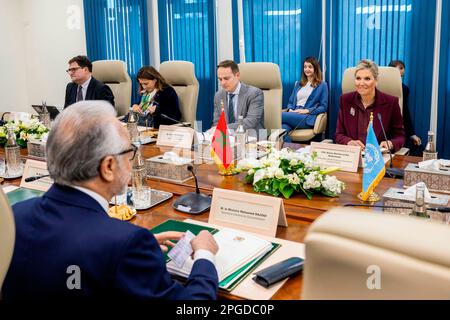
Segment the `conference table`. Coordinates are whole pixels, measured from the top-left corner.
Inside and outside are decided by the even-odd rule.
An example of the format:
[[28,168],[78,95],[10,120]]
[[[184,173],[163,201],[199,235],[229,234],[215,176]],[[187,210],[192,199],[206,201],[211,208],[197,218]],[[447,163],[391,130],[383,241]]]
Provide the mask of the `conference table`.
[[[333,172],[332,174],[345,183],[346,187],[340,197],[333,198],[315,194],[312,200],[308,200],[305,195],[299,194],[294,195],[289,199],[283,199],[288,223],[288,227],[278,227],[276,237],[282,239],[302,243],[310,225],[325,212],[333,207],[342,206],[349,203],[361,203],[356,196],[361,191],[362,179],[362,172],[360,168],[357,173],[341,172]],[[147,210],[138,211],[138,213],[130,222],[145,228],[150,229],[168,219],[182,220],[191,219],[203,222],[208,222],[209,212],[194,216],[177,211],[172,208],[173,201],[185,193],[195,191],[195,183],[193,178],[181,183],[155,178],[147,178],[150,188],[173,193],[173,198]],[[219,188],[254,193],[252,186],[244,182],[245,173],[229,176],[223,176],[218,174],[217,166],[212,163],[195,164],[195,169],[200,191],[207,194],[212,194],[214,188]],[[301,273],[287,281],[283,286],[272,298],[284,300],[300,299],[303,277]],[[150,144],[140,146],[139,148],[144,158],[157,156],[169,151],[181,152],[181,150],[168,147],[163,147]],[[380,196],[391,187],[403,188],[403,180],[384,178],[377,187],[376,191]],[[396,155],[393,161],[395,167],[404,168],[409,163],[417,163],[422,158]],[[20,185],[20,179],[4,180],[3,185]],[[220,292],[219,297],[225,299],[239,299],[228,293]],[[283,147],[289,147],[297,150],[302,145],[285,143]],[[182,153],[184,157],[188,154],[195,158],[195,151],[188,152],[184,149]],[[25,159],[28,155],[26,149],[22,149],[22,155]],[[3,149],[0,156],[4,155]]]

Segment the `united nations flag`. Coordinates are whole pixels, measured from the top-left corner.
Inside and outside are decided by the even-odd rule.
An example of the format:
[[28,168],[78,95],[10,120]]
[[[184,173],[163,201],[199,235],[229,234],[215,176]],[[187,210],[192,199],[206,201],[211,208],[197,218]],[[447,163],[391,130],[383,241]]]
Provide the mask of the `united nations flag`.
[[[359,196],[361,200],[365,201],[370,200],[371,197],[375,188],[384,176],[385,174],[385,166],[380,147],[373,129],[373,115],[371,114],[365,146],[364,165],[363,176],[362,191]],[[377,199],[372,199],[375,201]]]

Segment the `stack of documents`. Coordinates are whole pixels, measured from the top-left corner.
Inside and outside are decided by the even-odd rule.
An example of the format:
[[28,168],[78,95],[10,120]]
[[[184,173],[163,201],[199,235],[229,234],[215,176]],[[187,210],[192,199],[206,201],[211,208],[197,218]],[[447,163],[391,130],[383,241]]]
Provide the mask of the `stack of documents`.
[[[220,287],[226,289],[232,285],[243,275],[260,261],[268,253],[272,250],[273,246],[271,242],[250,234],[235,230],[227,229],[222,229],[213,235],[219,247],[219,250],[215,257],[217,273],[218,272]],[[176,266],[174,262],[170,261],[167,265],[167,268],[170,273],[186,278],[189,276],[193,265],[193,260],[190,256],[181,268]]]

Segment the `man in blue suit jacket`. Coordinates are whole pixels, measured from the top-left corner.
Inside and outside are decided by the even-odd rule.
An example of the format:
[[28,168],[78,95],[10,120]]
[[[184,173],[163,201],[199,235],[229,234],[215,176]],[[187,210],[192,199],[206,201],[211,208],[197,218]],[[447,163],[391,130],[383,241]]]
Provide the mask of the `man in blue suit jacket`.
[[218,278],[214,263],[214,256],[218,249],[212,235],[205,231],[192,240],[195,261],[189,278],[185,286],[173,280],[167,271],[163,254],[160,246],[170,245],[170,240],[179,239],[182,233],[168,232],[154,235],[147,230],[129,223],[110,218],[107,214],[108,201],[114,195],[122,192],[127,186],[136,149],[131,146],[127,132],[116,118],[114,109],[106,102],[86,101],[64,110],[54,123],[47,142],[48,170],[55,183],[42,197],[32,199],[16,204],[13,208],[16,226],[16,240],[13,258],[2,291],[4,300],[24,299],[74,298],[192,299],[215,299],[218,285]]

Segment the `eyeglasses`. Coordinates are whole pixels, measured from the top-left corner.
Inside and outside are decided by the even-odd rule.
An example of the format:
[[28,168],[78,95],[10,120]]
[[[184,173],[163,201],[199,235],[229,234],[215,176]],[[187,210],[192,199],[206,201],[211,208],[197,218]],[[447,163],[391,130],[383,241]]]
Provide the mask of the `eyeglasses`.
[[77,71],[77,70],[83,68],[81,67],[73,67],[75,68],[70,68],[65,71],[68,73],[69,73]]
[[133,152],[132,157],[128,160],[132,161],[134,160],[136,153],[138,149],[139,148],[135,145],[133,144],[132,143],[131,148],[129,148],[123,151],[116,154],[113,154],[113,156],[117,156],[125,154],[131,152]]

